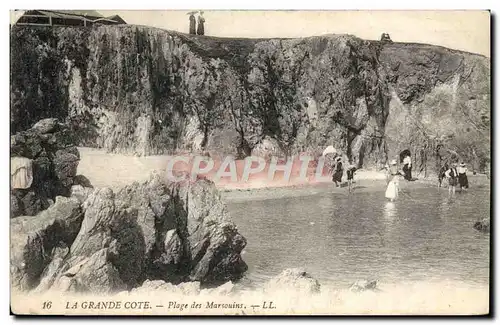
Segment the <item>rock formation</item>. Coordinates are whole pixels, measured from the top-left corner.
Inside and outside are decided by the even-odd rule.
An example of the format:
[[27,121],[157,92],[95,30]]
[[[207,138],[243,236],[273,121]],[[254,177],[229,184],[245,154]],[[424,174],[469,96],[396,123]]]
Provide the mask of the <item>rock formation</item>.
[[41,278],[45,278],[56,270],[68,253],[68,249],[76,238],[83,219],[83,213],[79,201],[74,198],[67,198],[58,196],[53,205],[35,217],[25,216],[11,219],[11,237],[10,241],[11,265],[11,280],[12,286],[25,290],[32,289],[37,286]]
[[490,220],[489,218],[485,218],[481,220],[476,222],[473,227],[477,230],[484,233],[489,233],[490,231]]
[[350,291],[355,292],[361,292],[369,290],[375,290],[377,285],[378,280],[361,280],[357,281],[350,286]]
[[[32,180],[27,187],[12,181],[11,188],[11,218],[21,215],[32,216],[49,207],[57,196],[71,196],[71,186],[76,183],[75,177],[80,156],[67,127],[54,118],[48,118],[37,122],[32,128],[17,133],[11,137],[11,161],[22,158],[30,162]],[[11,163],[11,175],[16,172],[16,169],[23,166]]]
[[285,291],[291,290],[296,292],[298,291],[306,293],[318,293],[320,290],[320,283],[304,270],[294,268],[296,269],[287,269],[277,276],[273,278],[267,282],[264,289],[268,292]]
[[154,154],[184,151],[206,151],[244,156],[254,153],[265,155],[266,148],[281,155],[321,150],[331,144],[343,151],[351,161],[361,166],[380,164],[407,147],[414,154],[414,172],[434,170],[444,157],[438,152],[443,146],[458,153],[464,160],[484,167],[489,158],[490,96],[490,60],[482,56],[429,45],[364,40],[348,35],[330,35],[300,39],[225,39],[209,37],[200,38],[160,29],[128,25],[124,26],[103,26],[86,29],[67,27],[48,29],[16,26],[11,29],[11,121],[13,133],[25,129],[42,117],[66,118],[78,136],[78,144],[134,154]]
[[240,254],[247,241],[238,232],[227,212],[213,183],[203,180],[192,183],[165,183],[158,174],[153,174],[150,180],[141,184],[135,183],[115,193],[109,188],[91,189],[82,195],[76,195],[70,198],[58,196],[55,203],[35,217],[18,217],[12,219],[11,228],[11,258],[13,286],[22,290],[41,290],[54,289],[64,292],[78,292],[109,293],[136,288],[146,281],[162,281],[175,284],[195,281],[205,287],[239,279],[248,268]]

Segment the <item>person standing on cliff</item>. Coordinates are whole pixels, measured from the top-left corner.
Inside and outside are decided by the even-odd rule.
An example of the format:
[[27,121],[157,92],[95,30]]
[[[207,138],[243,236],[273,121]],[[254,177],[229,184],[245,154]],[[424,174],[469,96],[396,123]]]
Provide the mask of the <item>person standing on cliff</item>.
[[196,20],[195,15],[194,17],[195,12],[190,12],[189,15],[190,15],[189,18],[190,22],[189,29],[189,34],[196,35]]
[[205,20],[203,16],[203,11],[200,11],[200,16],[199,14],[198,20],[197,35],[204,35],[204,26]]

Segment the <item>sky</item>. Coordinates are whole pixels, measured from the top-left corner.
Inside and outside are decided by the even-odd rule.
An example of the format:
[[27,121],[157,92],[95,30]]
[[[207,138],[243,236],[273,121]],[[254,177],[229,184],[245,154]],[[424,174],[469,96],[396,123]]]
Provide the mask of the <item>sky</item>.
[[[393,41],[400,42],[411,42],[432,44],[484,55],[490,58],[490,15],[488,11],[450,11],[346,11],[232,11],[226,10],[210,11],[206,10],[203,15],[205,19],[205,35],[224,37],[247,37],[254,38],[291,37],[303,37],[330,34],[351,34],[361,38],[373,40],[378,39],[383,32],[389,33]],[[189,21],[187,11],[173,10],[167,11],[153,10],[145,11],[123,10],[98,10],[105,16],[119,14],[127,23],[150,26],[188,33]]]

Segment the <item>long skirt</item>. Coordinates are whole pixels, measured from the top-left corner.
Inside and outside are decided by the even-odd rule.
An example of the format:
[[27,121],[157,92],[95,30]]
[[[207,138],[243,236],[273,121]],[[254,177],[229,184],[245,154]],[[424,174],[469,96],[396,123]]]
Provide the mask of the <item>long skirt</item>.
[[197,35],[204,35],[204,24],[203,22],[199,22],[198,25],[197,31]]
[[337,171],[333,174],[332,179],[332,181],[337,182],[341,182],[342,177],[343,173],[343,171]]
[[392,200],[396,199],[398,196],[398,188],[397,184],[395,180],[391,180],[388,185],[385,193],[385,197]]
[[460,173],[458,177],[459,184],[461,188],[467,188],[469,187],[467,175],[464,173]]
[[403,167],[404,177],[405,179],[410,181],[411,179],[412,181],[411,169],[412,168],[407,165],[409,164],[405,164]]

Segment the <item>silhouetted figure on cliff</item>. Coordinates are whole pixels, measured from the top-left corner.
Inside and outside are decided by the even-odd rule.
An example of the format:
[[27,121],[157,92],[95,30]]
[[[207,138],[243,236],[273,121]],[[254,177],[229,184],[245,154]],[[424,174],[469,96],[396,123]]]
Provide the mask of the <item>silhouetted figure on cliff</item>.
[[191,15],[190,16],[189,18],[190,22],[189,29],[189,34],[196,35],[196,20],[195,15],[194,17],[195,12],[191,12],[187,14]]
[[381,37],[381,41],[384,42],[392,43],[392,41],[388,33],[382,33]]
[[198,24],[197,31],[197,35],[204,35],[204,26],[205,20],[203,16],[203,11],[200,11],[200,16],[198,18]]

